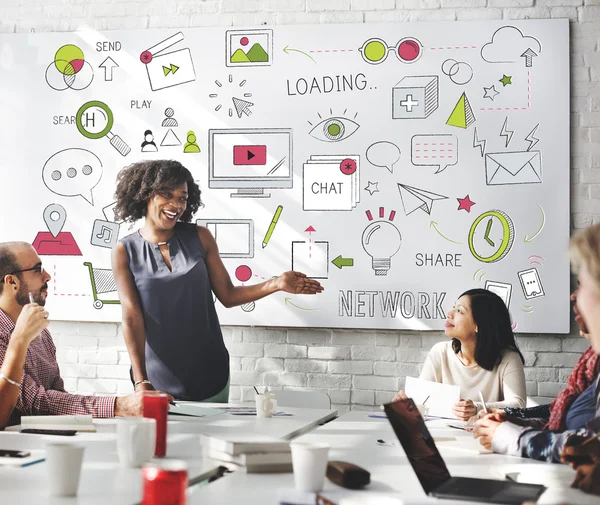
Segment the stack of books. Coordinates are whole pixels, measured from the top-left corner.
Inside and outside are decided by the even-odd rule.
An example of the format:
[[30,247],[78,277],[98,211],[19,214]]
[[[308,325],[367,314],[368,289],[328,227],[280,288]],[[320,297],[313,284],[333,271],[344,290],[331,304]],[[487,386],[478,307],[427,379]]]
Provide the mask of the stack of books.
[[250,473],[267,473],[292,472],[292,460],[289,442],[267,436],[255,435],[208,435],[202,434],[201,443],[205,455],[210,458],[215,459],[235,468]]

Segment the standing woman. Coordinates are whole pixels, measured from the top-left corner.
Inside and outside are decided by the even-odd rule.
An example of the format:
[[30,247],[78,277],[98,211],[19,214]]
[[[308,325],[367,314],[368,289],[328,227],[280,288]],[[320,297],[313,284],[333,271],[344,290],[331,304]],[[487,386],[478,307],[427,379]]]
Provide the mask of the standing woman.
[[224,343],[212,293],[228,308],[251,302],[278,291],[300,294],[319,294],[323,289],[319,282],[308,278],[299,272],[289,271],[262,283],[248,286],[234,286],[221,260],[215,239],[207,228],[188,223],[201,205],[199,188],[189,171],[176,160],[153,160],[135,163],[123,169],[118,176],[115,214],[117,219],[133,222],[145,217],[143,228],[122,239],[112,251],[112,266],[122,307],[124,336],[131,362],[135,391],[158,389],[183,400],[227,402],[229,394],[229,355]]
[[[448,312],[445,327],[445,333],[452,341],[434,344],[427,357],[419,378],[440,383],[460,386],[461,399],[454,407],[453,412],[458,417],[466,421],[484,407],[479,400],[479,391],[481,391],[486,403],[486,407],[499,408],[523,408],[526,403],[526,387],[524,373],[524,359],[517,346],[513,335],[509,312],[501,298],[493,292],[483,289],[471,289],[462,294],[457,301],[453,309]],[[404,392],[400,391],[394,400],[405,397]]]

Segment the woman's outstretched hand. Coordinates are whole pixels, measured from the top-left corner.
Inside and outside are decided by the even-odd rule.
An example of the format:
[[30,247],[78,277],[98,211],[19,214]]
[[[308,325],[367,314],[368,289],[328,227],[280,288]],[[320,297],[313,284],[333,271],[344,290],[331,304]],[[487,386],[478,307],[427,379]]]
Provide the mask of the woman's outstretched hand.
[[280,289],[286,292],[296,294],[314,294],[321,293],[324,289],[322,285],[316,280],[309,278],[304,273],[293,271],[287,271],[279,276]]

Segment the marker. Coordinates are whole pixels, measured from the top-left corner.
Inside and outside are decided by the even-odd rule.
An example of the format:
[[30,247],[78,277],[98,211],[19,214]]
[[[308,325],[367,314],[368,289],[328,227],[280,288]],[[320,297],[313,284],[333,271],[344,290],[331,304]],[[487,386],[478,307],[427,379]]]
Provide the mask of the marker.
[[280,204],[276,210],[273,217],[262,243],[262,248],[266,247],[274,231],[276,225],[282,212],[283,208]]
[[487,406],[486,406],[483,395],[480,389],[479,392],[479,397],[483,407],[484,412],[487,414],[488,412]]

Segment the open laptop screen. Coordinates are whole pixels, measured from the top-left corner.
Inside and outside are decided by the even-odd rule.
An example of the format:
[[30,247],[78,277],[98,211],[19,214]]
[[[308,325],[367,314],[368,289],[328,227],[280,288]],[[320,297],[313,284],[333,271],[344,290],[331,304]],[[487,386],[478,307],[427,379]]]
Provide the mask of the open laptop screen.
[[407,399],[384,405],[384,409],[388,419],[408,458],[426,494],[428,494],[451,478],[450,474],[417,408],[412,399]]

